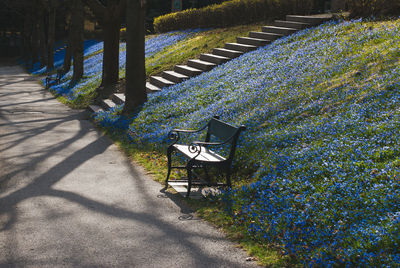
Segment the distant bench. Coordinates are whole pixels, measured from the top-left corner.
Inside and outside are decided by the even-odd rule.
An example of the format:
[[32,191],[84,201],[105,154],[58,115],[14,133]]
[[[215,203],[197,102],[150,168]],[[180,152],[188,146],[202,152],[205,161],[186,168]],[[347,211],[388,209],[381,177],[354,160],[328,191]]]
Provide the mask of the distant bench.
[[[166,180],[166,186],[174,184],[169,181],[171,169],[186,169],[188,178],[186,182],[187,190],[186,197],[189,197],[192,185],[201,186],[226,186],[231,187],[231,182],[230,178],[231,172],[231,167],[237,144],[238,138],[241,132],[246,129],[245,126],[236,127],[220,120],[216,115],[204,126],[197,130],[193,130],[173,129],[169,134],[169,138],[174,142],[167,148],[168,166],[168,172]],[[225,173],[226,177],[226,184],[214,184],[209,180],[207,168],[213,166]],[[191,134],[201,132],[204,130],[206,131],[205,141],[194,141],[188,145],[176,143],[180,140],[180,134]],[[187,161],[185,166],[172,166],[172,153],[174,152],[178,153],[186,157]],[[207,182],[203,181],[193,181],[193,170],[196,168],[203,168],[207,176]],[[214,147],[223,146],[228,146],[229,150],[224,147],[228,153],[226,157],[220,155],[211,150],[210,147]],[[210,142],[211,138],[216,138],[222,142]],[[180,180],[179,183],[184,183],[185,181]]]
[[58,69],[56,75],[52,74],[48,75],[45,80],[46,88],[49,88],[50,84],[51,81],[55,81],[56,84],[59,84],[62,77],[64,73],[64,70],[62,69]]

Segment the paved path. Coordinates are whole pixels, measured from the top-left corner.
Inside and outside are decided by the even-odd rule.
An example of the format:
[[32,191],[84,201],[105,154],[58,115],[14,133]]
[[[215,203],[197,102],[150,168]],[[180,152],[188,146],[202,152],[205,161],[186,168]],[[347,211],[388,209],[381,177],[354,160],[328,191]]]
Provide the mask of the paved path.
[[199,219],[187,217],[191,211],[161,193],[162,186],[144,175],[141,169],[132,165],[108,139],[99,134],[89,121],[86,112],[72,110],[61,104],[42,88],[35,79],[25,73],[21,68],[13,66],[0,66],[0,182],[2,189],[0,193],[0,267],[226,267],[245,267],[255,265],[246,261],[246,254],[224,238],[220,232]]

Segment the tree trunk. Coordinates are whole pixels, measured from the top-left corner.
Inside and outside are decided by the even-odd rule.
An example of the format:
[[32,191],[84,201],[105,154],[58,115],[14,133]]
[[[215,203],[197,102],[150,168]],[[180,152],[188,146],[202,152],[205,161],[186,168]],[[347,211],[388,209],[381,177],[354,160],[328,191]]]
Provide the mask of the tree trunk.
[[40,67],[43,67],[47,65],[47,56],[46,41],[45,30],[44,15],[45,14],[41,13],[38,18],[39,20],[39,31],[40,49]]
[[98,92],[102,98],[106,98],[113,92],[112,86],[118,82],[119,74],[119,36],[120,20],[119,16],[111,14],[106,17],[103,27],[104,41],[103,68],[102,88],[101,92]]
[[103,28],[104,44],[103,57],[102,80],[102,84],[97,90],[98,98],[107,98],[113,92],[114,88],[113,86],[118,82],[119,76],[119,44],[120,22],[120,18],[125,10],[126,4],[126,0],[107,0],[105,6],[104,1],[94,0],[84,0],[89,6]]
[[71,38],[72,38],[71,26],[69,21],[68,30],[68,37],[66,46],[65,51],[63,68],[63,72],[66,73],[70,70],[71,66],[72,56],[72,42]]
[[83,4],[81,0],[73,0],[73,3],[71,13],[71,25],[70,29],[71,37],[71,43],[73,59],[73,67],[74,65],[73,74],[73,81],[78,81],[82,78],[83,74],[83,67],[84,49],[83,45],[84,39],[83,33],[84,29],[84,11]]
[[32,56],[31,69],[35,63],[39,61],[39,56],[38,58],[39,52],[39,46],[40,48],[39,39],[39,18],[37,15],[33,15],[32,18],[32,34],[31,38]]
[[48,43],[47,50],[48,48],[47,66],[47,71],[53,70],[54,66],[54,54],[55,34],[56,13],[55,3],[51,0],[50,5],[48,17]]
[[145,85],[146,81],[145,64],[145,0],[128,0],[127,13],[127,29],[126,33],[127,39],[126,64],[126,74],[125,103],[123,111],[123,114],[127,114],[131,112],[146,101],[147,101],[147,97]]
[[32,23],[31,16],[28,15],[29,13],[25,16],[24,20],[24,24],[22,36],[23,46],[23,57],[25,64],[29,64],[27,63],[30,62],[32,55],[33,52],[31,47],[32,29]]

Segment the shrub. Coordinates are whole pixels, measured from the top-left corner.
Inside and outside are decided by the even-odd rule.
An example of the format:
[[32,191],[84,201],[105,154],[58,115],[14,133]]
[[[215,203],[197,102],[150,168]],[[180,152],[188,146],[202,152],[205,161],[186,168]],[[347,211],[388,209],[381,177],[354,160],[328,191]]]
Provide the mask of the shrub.
[[218,5],[213,5],[198,9],[190,9],[179,12],[168,14],[155,18],[154,23],[155,32],[164,32],[182,29],[196,28],[221,27],[231,26],[241,24],[246,24],[279,17],[289,13],[304,14],[310,13],[314,5],[314,0],[231,0]]
[[351,13],[352,17],[367,17],[372,16],[379,17],[395,15],[400,15],[400,1],[388,0],[348,0],[347,3],[349,10]]

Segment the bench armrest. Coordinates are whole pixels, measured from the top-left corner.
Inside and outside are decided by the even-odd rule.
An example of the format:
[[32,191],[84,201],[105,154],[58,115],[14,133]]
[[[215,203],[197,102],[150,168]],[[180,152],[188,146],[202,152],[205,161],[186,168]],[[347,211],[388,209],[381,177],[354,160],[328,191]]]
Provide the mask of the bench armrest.
[[180,137],[180,133],[190,134],[200,132],[204,130],[208,125],[209,124],[204,125],[204,126],[197,130],[178,129],[173,129],[169,132],[168,137],[169,139],[173,141],[171,145],[172,145],[179,141]]

